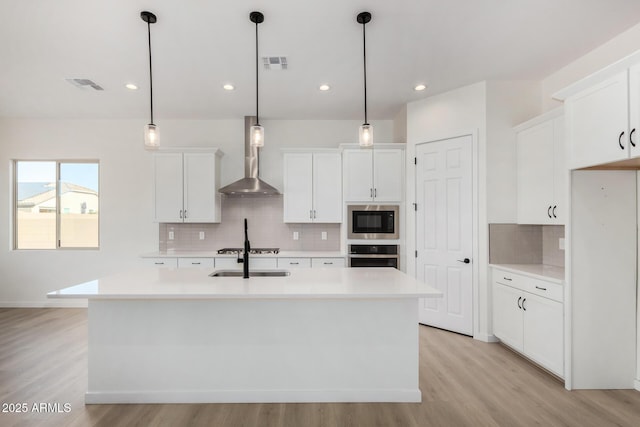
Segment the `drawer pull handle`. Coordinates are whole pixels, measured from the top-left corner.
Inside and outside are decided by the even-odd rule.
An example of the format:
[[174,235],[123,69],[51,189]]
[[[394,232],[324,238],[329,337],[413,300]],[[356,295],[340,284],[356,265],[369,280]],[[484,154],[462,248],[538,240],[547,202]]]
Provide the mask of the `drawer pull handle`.
[[290,262],[290,265],[299,265],[299,262]]
[[622,137],[624,136],[625,132],[623,132],[625,131],[621,132],[619,136],[619,140],[618,140],[620,148],[624,150],[625,147],[623,145],[621,141]]
[[552,206],[549,206],[548,209],[548,217],[551,218],[552,218],[551,212]]
[[536,286],[535,285],[536,289],[537,289],[545,291],[547,290],[547,288]]
[[525,302],[526,302],[526,298],[525,297],[522,301],[522,308],[525,312],[526,311]]
[[333,265],[333,262],[324,262],[324,265]]
[[153,264],[158,265],[164,265],[164,262],[156,262]]
[[519,297],[518,300],[517,304],[519,309],[522,309],[522,306],[520,304],[521,299],[522,301],[522,297]]
[[512,281],[512,279],[507,277],[503,277],[503,279],[508,281]]
[[636,146],[635,142],[633,140],[633,134],[635,133],[636,129],[632,129],[629,135],[629,140],[630,144],[634,147]]
[[192,262],[192,265],[199,265],[202,263],[198,262]]

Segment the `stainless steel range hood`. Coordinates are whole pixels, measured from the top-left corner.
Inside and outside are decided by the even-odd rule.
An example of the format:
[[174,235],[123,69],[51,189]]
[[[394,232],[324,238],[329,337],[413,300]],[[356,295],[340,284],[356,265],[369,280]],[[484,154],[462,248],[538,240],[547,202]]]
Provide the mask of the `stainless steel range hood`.
[[281,193],[275,188],[259,178],[259,155],[258,148],[250,146],[250,127],[256,123],[256,117],[248,115],[245,119],[244,133],[245,131],[245,177],[221,188],[219,192],[226,195],[239,196],[249,195],[258,196],[263,196],[280,195]]

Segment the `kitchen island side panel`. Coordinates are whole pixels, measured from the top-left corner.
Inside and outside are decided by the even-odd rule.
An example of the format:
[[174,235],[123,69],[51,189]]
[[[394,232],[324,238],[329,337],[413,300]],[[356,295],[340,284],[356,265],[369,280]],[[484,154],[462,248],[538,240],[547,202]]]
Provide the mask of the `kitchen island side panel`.
[[421,399],[418,383],[418,335],[417,298],[389,299],[309,299],[163,300],[89,300],[88,403],[185,403],[222,402],[415,402]]

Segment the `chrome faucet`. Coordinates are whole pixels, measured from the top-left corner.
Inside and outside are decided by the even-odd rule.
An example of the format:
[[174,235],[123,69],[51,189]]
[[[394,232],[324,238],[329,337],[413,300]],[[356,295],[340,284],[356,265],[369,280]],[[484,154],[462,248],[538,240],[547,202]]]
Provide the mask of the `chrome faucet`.
[[245,237],[244,242],[243,265],[243,278],[248,280],[249,276],[249,259],[250,243],[248,237],[248,233],[247,220],[245,217],[244,222],[244,231]]

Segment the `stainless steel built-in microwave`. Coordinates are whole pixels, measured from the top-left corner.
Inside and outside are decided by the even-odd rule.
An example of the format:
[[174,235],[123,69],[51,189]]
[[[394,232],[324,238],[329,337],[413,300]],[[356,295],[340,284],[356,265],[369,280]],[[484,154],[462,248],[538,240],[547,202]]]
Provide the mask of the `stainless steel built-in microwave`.
[[348,205],[348,239],[399,239],[399,205]]

